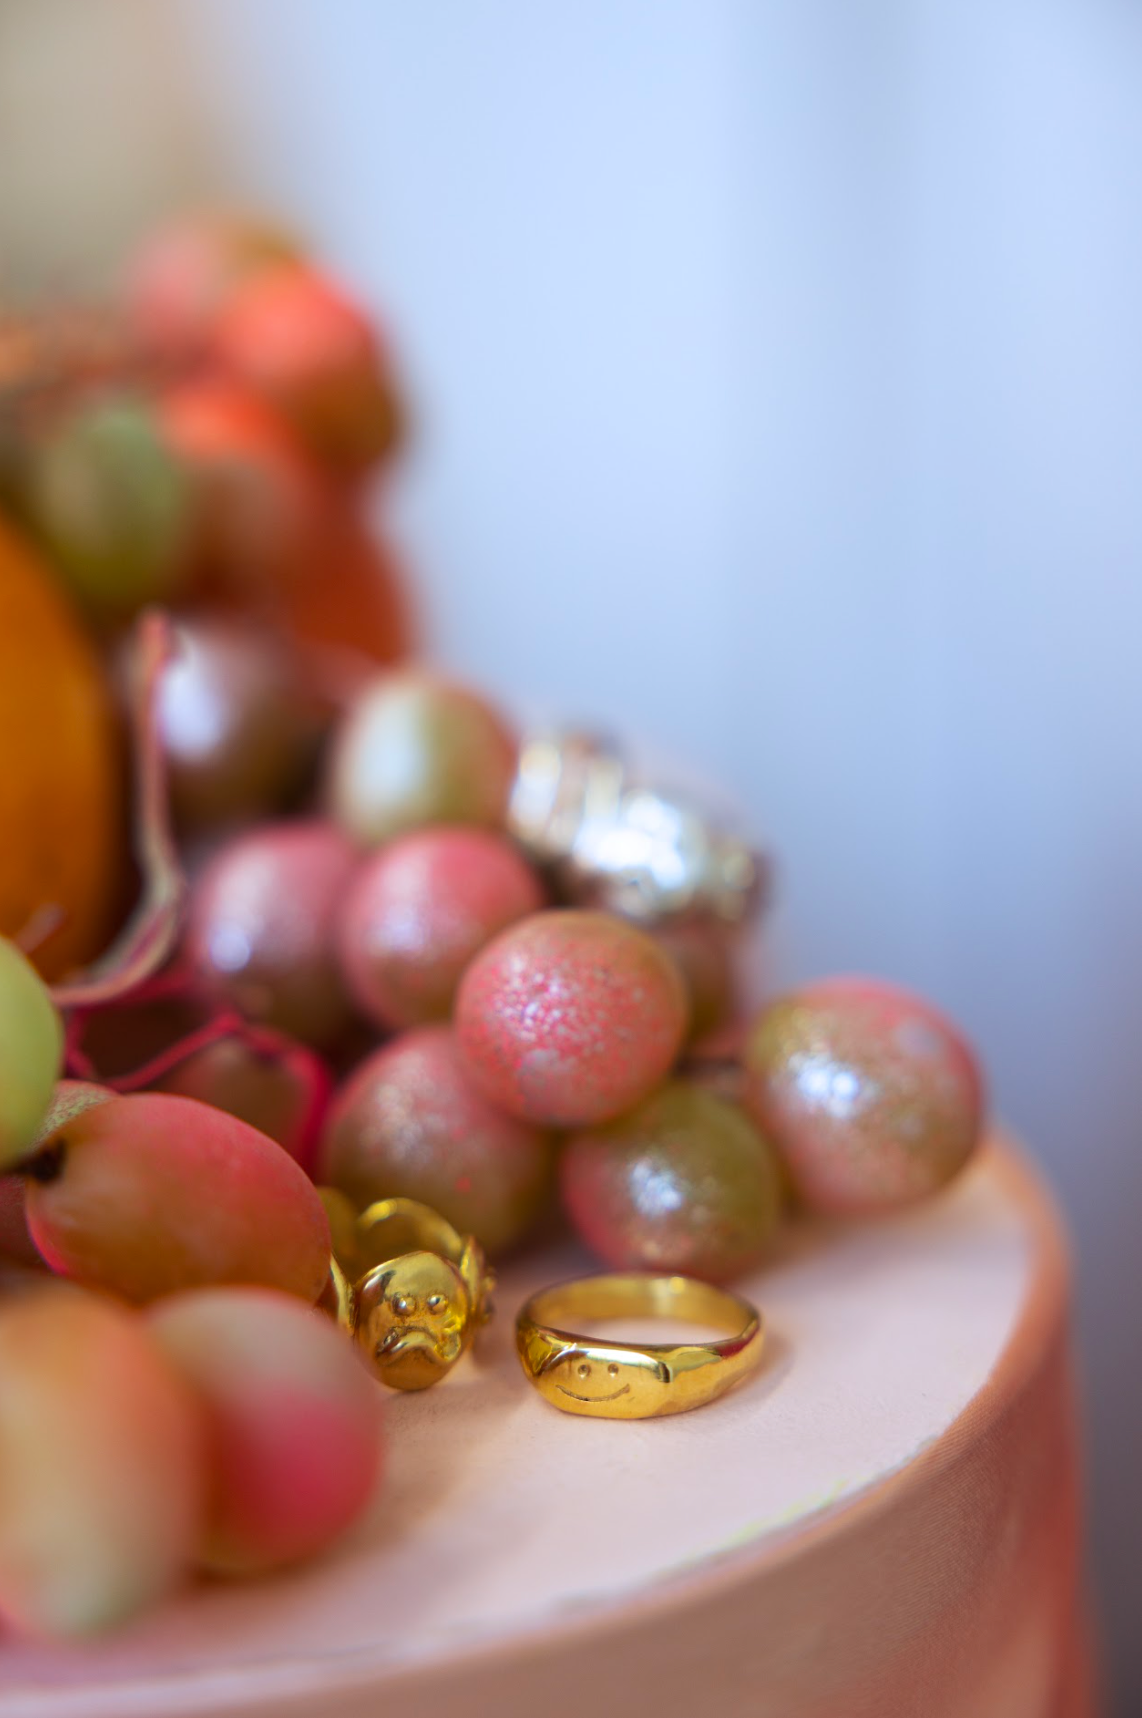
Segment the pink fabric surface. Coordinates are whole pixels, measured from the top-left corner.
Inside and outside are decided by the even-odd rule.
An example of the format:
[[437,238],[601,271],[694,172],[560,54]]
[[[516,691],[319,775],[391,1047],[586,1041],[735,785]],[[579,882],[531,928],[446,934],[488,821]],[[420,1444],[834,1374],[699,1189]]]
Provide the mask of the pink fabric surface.
[[9,1718],[368,1718],[450,1718],[458,1711],[510,1718],[689,1718],[697,1710],[742,1718],[1095,1718],[1079,1579],[1080,1498],[1067,1329],[1067,1268],[1056,1220],[1034,1177],[1017,1157],[998,1151],[947,1200],[898,1223],[795,1248],[750,1289],[773,1308],[775,1355],[768,1375],[707,1411],[639,1427],[561,1417],[523,1387],[509,1352],[510,1311],[528,1270],[553,1273],[550,1260],[507,1274],[499,1347],[456,1386],[393,1404],[397,1494],[381,1498],[375,1522],[339,1555],[277,1583],[192,1594],[109,1646],[65,1657],[15,1645],[0,1652],[0,1710]]

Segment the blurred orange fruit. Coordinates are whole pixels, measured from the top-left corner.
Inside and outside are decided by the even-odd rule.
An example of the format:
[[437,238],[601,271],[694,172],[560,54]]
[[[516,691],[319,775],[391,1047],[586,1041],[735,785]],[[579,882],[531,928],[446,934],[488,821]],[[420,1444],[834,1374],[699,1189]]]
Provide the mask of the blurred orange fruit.
[[0,518],[0,833],[0,933],[15,937],[30,927],[41,910],[59,908],[60,921],[30,953],[44,977],[55,978],[96,955],[108,936],[123,861],[121,757],[108,689],[96,654],[49,569],[7,523]]
[[258,273],[233,291],[212,329],[211,349],[222,368],[261,395],[289,424],[316,456],[334,472],[361,473],[395,453],[403,434],[402,412],[389,359],[376,329],[364,312],[332,281],[309,268],[294,265]]
[[324,540],[306,577],[279,591],[278,621],[296,644],[327,653],[331,661],[340,655],[367,660],[371,664],[391,665],[409,656],[415,644],[415,625],[404,576],[391,547],[374,537],[353,514],[329,512]]

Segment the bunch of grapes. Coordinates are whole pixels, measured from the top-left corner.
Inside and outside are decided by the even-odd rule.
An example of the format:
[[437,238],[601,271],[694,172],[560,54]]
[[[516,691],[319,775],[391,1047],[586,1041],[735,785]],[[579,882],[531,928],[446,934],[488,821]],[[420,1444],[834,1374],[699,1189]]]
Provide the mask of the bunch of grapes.
[[135,265],[122,315],[127,353],[50,392],[22,422],[5,466],[6,493],[83,620],[111,684],[124,675],[132,617],[157,602],[174,613],[175,652],[152,683],[142,752],[170,796],[138,859],[155,918],[112,969],[50,990],[13,939],[0,939],[0,1173],[0,1251],[17,1292],[0,1300],[0,1462],[22,1502],[0,1521],[0,1609],[30,1629],[72,1634],[118,1621],[194,1566],[253,1572],[315,1551],[363,1509],[377,1478],[376,1386],[319,1303],[329,1276],[330,1229],[318,1185],[334,1186],[359,1209],[393,1195],[422,1200],[497,1257],[565,1224],[604,1263],[726,1281],[759,1264],[790,1204],[837,1213],[881,1211],[936,1191],[964,1166],[980,1133],[980,1084],[972,1056],[955,1029],[921,999],[874,980],[826,980],[739,1018],[736,931],[709,906],[602,899],[529,834],[516,814],[522,741],[509,717],[482,693],[407,661],[410,631],[390,552],[362,524],[364,481],[393,455],[404,420],[384,344],[359,309],[286,238],[245,222],[197,222],[161,237]]

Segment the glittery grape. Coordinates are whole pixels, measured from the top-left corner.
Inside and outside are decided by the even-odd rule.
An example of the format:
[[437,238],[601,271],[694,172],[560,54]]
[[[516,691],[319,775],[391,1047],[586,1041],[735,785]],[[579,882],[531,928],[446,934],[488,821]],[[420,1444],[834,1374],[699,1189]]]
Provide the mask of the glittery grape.
[[489,1104],[465,1072],[449,1027],[429,1026],[406,1032],[362,1063],[341,1088],[330,1112],[318,1161],[318,1178],[346,1192],[359,1208],[383,1197],[408,1196],[434,1207],[463,1233],[472,1233],[491,1253],[505,1249],[525,1234],[543,1205],[550,1178],[551,1144],[544,1132],[509,1116]]
[[10,941],[0,937],[0,1169],[14,1163],[31,1144],[49,1106],[62,1059],[63,1045],[62,1024],[46,987],[26,956]]
[[362,865],[349,892],[339,924],[338,944],[343,971],[360,1008],[383,1026],[400,1027],[448,1018],[459,979],[473,956],[501,929],[543,906],[544,892],[538,877],[507,839],[480,829],[436,828],[411,833],[387,845]]
[[182,1289],[212,1284],[254,1283],[283,1290],[313,1303],[325,1285],[330,1247],[328,1221],[311,1181],[281,1146],[234,1117],[188,1098],[160,1093],[113,1097],[80,1113],[48,1138],[28,1163],[27,1220],[32,1239],[48,1264],[61,1275],[139,1303]]
[[489,1098],[511,1113],[546,1126],[585,1126],[614,1117],[638,1102],[664,1077],[678,1054],[688,1022],[685,990],[675,964],[646,933],[610,915],[594,911],[556,910],[537,914],[508,928],[483,949],[464,975],[457,998],[457,1030],[465,1062]]
[[811,984],[764,1008],[747,1032],[744,1054],[747,1105],[781,1151],[797,1193],[807,1206],[829,1213],[856,1214],[889,1210],[932,1194],[958,1173],[977,1146],[981,1128],[982,1084],[975,1058],[957,1029],[929,1003],[900,987],[872,979],[838,978]]
[[340,729],[331,763],[330,800],[333,812],[346,830],[363,845],[375,845],[426,824],[467,824],[494,828],[502,822],[515,768],[516,744],[496,712],[474,692],[418,672],[406,671],[379,675],[362,693]]
[[352,1009],[335,958],[333,931],[335,919],[357,859],[348,839],[333,825],[315,819],[266,825],[235,837],[215,854],[195,886],[187,927],[187,954],[205,989],[214,997],[231,1001],[243,1014],[312,1044],[326,1044],[335,1040],[351,1020]]
[[583,1241],[610,1266],[683,1273],[718,1282],[729,1280],[759,1262],[781,1211],[780,1173],[773,1149],[741,1110],[710,1092],[683,1080],[672,1080],[616,1122],[571,1136],[559,1160],[563,1203]]
[[61,1284],[47,1284],[0,1304],[0,1470],[3,1474],[4,1506],[0,1513],[0,1612],[19,1629],[62,1638],[87,1635],[121,1622],[165,1593],[191,1567],[205,1502],[205,1468],[201,1416],[191,1393],[133,1312]]
[[197,1560],[212,1571],[247,1574],[264,1571],[315,1553],[339,1535],[361,1512],[375,1491],[381,1460],[379,1391],[341,1331],[325,1317],[287,1297],[258,1288],[197,1290],[167,1298],[148,1312],[148,1323],[157,1342],[194,1391],[205,1420],[210,1487],[208,1511]]

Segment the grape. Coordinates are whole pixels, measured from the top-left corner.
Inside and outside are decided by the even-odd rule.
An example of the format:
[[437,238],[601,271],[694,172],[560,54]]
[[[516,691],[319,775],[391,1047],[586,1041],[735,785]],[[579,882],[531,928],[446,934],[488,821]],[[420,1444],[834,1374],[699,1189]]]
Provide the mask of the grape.
[[274,1044],[250,1043],[239,1037],[225,1037],[194,1052],[153,1083],[153,1088],[200,1100],[239,1118],[277,1142],[297,1161],[308,1168],[331,1079],[322,1061],[301,1044],[275,1036]]
[[329,791],[332,810],[345,829],[363,845],[375,845],[423,825],[447,823],[497,827],[503,820],[515,768],[517,746],[496,712],[473,692],[415,671],[381,674],[365,690],[347,716],[337,738],[331,765]]
[[409,1026],[448,1018],[457,984],[468,962],[498,930],[543,906],[543,888],[536,875],[506,838],[479,829],[439,828],[409,833],[373,855],[358,871],[339,920],[338,941],[342,970],[359,1006],[382,1026]]
[[194,548],[197,584],[210,594],[241,603],[273,603],[296,585],[325,587],[323,553],[332,505],[324,477],[284,424],[256,397],[225,379],[195,379],[169,389],[160,406],[164,435],[194,482],[197,518]]
[[500,1252],[525,1235],[543,1206],[550,1183],[551,1143],[546,1134],[491,1107],[465,1072],[448,1026],[428,1026],[404,1033],[362,1063],[341,1088],[330,1111],[318,1158],[319,1177],[344,1191],[359,1209],[382,1197],[405,1196],[432,1206],[462,1233],[472,1233],[489,1252]]
[[401,411],[390,369],[368,320],[337,286],[311,269],[294,266],[261,273],[234,293],[212,329],[212,350],[223,368],[262,395],[290,424],[319,457],[338,470],[359,473],[394,451],[401,434]]
[[316,719],[307,719],[285,656],[271,640],[248,625],[215,619],[181,623],[176,632],[177,654],[163,673],[158,698],[158,717],[173,809],[182,828],[200,829],[240,817],[253,818],[274,809],[299,781],[317,736]]
[[245,1574],[270,1569],[312,1554],[341,1533],[364,1509],[374,1492],[381,1468],[380,1395],[346,1336],[322,1315],[272,1292],[247,1288],[199,1290],[171,1297],[152,1309],[147,1318],[157,1341],[193,1387],[206,1415],[212,1487],[200,1562],[214,1571]]
[[43,1269],[43,1263],[27,1229],[25,1201],[25,1183],[19,1174],[11,1173],[0,1176],[0,1266],[11,1264],[33,1269]]
[[403,568],[391,544],[378,539],[346,504],[327,513],[312,563],[321,576],[301,577],[283,585],[276,618],[285,634],[317,662],[392,665],[410,654],[415,640],[416,627]]
[[149,602],[170,600],[185,572],[193,522],[189,478],[164,440],[154,409],[148,402],[124,395],[98,397],[85,401],[49,431],[33,454],[30,503],[33,518],[66,581],[84,604],[99,616],[128,617]]
[[732,1018],[735,1008],[736,983],[733,960],[733,940],[727,928],[707,920],[696,919],[655,926],[650,933],[654,939],[675,962],[686,986],[690,1007],[689,1039],[699,1042]]
[[740,1110],[712,1093],[684,1080],[672,1080],[615,1122],[575,1135],[566,1142],[559,1166],[563,1203],[583,1241],[612,1268],[678,1272],[721,1283],[757,1263],[779,1218],[781,1199],[780,1175],[774,1150]]
[[8,938],[0,938],[0,1170],[11,1166],[30,1147],[50,1103],[63,1055],[63,1026],[45,984],[22,952]]
[[936,1192],[960,1171],[978,1144],[982,1122],[982,1081],[974,1055],[956,1028],[929,1003],[908,991],[875,979],[835,978],[808,985],[760,1011],[745,1038],[746,1103],[781,1151],[798,1196],[810,1207],[834,1214],[860,1214],[892,1209]]
[[90,1287],[105,1289],[130,1301],[145,1302],[183,1288],[213,1284],[252,1283],[278,1288],[312,1303],[324,1288],[330,1253],[329,1226],[316,1191],[304,1173],[279,1145],[232,1116],[187,1098],[160,1092],[114,1097],[83,1112],[52,1135],[28,1163],[27,1224],[37,1248],[53,1269]]
[[34,1145],[38,1147],[64,1126],[95,1105],[110,1100],[115,1094],[110,1088],[93,1082],[65,1079],[56,1082],[48,1105],[35,1135]]
[[[27,1267],[42,1269],[44,1262],[32,1239],[27,1227],[26,1184],[22,1175],[16,1172],[0,1177],[0,1254],[5,1260]],[[109,1100],[114,1094],[106,1088],[89,1082],[60,1080],[56,1084],[49,1104],[31,1144],[32,1148],[38,1146],[66,1123],[93,1105]]]
[[350,843],[334,825],[314,820],[268,824],[232,839],[215,854],[194,888],[185,939],[189,959],[206,990],[217,999],[230,1001],[244,1014],[309,1043],[333,1043],[351,1022],[352,1008],[334,955],[334,921],[358,858]]
[[460,984],[455,1022],[465,1063],[490,1100],[515,1115],[552,1127],[587,1125],[615,1116],[641,1099],[663,1078],[677,1056],[688,1021],[684,986],[674,963],[647,934],[617,918],[595,911],[559,910],[539,913],[506,929],[477,955]]
[[0,1471],[3,1475],[3,1508],[0,1512],[0,1612],[19,1629],[61,1638],[92,1633],[122,1621],[167,1591],[191,1565],[205,1505],[204,1427],[192,1395],[134,1313],[64,1285],[50,1284],[0,1302]]
[[208,214],[181,221],[154,234],[134,260],[127,279],[125,297],[131,323],[144,342],[157,353],[180,358],[192,354],[204,344],[217,313],[239,283],[264,269],[300,259],[300,248],[295,238],[263,222],[232,215]]

